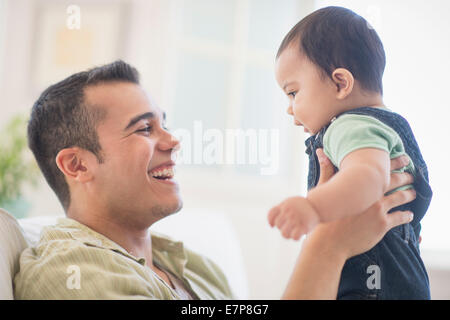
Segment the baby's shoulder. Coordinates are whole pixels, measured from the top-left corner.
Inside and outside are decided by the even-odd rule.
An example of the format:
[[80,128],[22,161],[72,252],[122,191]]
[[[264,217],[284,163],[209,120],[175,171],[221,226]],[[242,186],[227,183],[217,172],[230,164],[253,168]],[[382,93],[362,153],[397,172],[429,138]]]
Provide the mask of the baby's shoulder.
[[380,126],[387,126],[382,121],[373,116],[364,114],[359,114],[347,113],[337,117],[332,120],[328,129],[333,128],[343,128],[347,126],[361,125]]
[[366,136],[379,135],[392,138],[397,136],[396,131],[391,127],[380,120],[370,115],[352,114],[344,114],[334,119],[326,129],[324,133],[323,140],[334,140],[338,138],[353,139],[359,136]]
[[394,129],[376,118],[369,115],[355,114],[345,114],[336,118],[329,126],[324,134],[322,142],[325,154],[332,160],[333,164],[338,167],[343,158],[348,154],[354,151],[365,148],[374,148],[384,150],[390,154],[395,154],[404,153],[404,147],[400,136]]

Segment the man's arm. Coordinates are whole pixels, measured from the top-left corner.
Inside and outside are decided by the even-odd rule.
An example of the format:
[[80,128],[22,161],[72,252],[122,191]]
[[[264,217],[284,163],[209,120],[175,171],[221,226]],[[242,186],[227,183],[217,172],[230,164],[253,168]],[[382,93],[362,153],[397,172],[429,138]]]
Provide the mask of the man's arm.
[[390,163],[389,154],[384,150],[369,148],[355,150],[349,154],[342,160],[339,172],[327,183],[316,187],[308,193],[307,198],[319,216],[320,222],[325,222],[360,213],[367,209],[374,203],[381,198],[386,191],[390,181]]
[[298,300],[325,300],[336,299],[338,287],[342,269],[346,260],[346,256],[342,251],[334,250],[330,247],[326,245],[328,243],[322,239],[313,237],[310,239],[306,239],[285,291],[281,299]]

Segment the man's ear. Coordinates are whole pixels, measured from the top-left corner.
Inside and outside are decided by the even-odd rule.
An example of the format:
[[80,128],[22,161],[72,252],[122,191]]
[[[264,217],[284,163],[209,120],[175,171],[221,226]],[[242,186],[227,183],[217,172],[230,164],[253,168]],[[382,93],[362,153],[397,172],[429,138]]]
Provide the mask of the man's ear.
[[86,150],[75,147],[73,148],[68,148],[60,150],[57,155],[55,159],[58,167],[61,172],[66,176],[67,180],[75,180],[82,183],[87,182],[93,179],[93,166],[95,166],[95,162],[92,161],[96,156]]
[[338,68],[333,71],[332,75],[332,79],[333,81],[336,85],[337,89],[337,93],[336,98],[340,100],[344,99],[352,92],[354,85],[354,78],[351,72],[344,68]]

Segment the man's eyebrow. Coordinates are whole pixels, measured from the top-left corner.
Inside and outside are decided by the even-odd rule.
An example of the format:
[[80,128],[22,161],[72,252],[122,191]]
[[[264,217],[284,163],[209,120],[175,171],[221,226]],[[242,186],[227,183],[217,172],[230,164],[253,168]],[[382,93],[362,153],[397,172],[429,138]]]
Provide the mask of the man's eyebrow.
[[148,112],[141,114],[137,116],[136,116],[130,120],[128,124],[124,130],[125,131],[136,124],[138,122],[144,119],[154,118],[155,116],[156,115],[152,112]]

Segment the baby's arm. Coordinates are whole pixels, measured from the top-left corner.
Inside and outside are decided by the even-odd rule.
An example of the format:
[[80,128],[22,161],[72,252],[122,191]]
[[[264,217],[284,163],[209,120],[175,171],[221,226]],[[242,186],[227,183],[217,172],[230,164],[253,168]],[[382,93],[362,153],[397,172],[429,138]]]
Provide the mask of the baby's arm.
[[277,226],[285,237],[297,238],[301,235],[310,232],[318,223],[330,221],[343,217],[361,213],[382,197],[390,180],[389,159],[391,154],[403,154],[405,150],[401,138],[393,129],[373,117],[361,115],[343,115],[331,123],[323,137],[324,152],[334,165],[339,167],[339,171],[330,181],[311,190],[306,197],[292,197],[285,200],[270,210],[268,218],[271,226]]
[[361,213],[382,197],[386,191],[390,181],[390,160],[389,155],[385,150],[370,148],[364,148],[349,153],[341,162],[339,171],[330,181],[311,190],[307,195],[307,199],[315,210],[319,217],[320,222],[327,222],[347,216]]
[[389,167],[390,161],[388,153],[380,149],[370,148],[364,148],[350,153],[341,161],[340,170],[331,180],[311,190],[306,197],[292,197],[285,200],[270,210],[268,217],[270,225],[279,228],[285,238],[299,239],[302,234],[310,232],[318,223],[331,221],[340,218],[361,213],[382,197],[385,192],[390,180],[390,174]]

